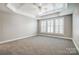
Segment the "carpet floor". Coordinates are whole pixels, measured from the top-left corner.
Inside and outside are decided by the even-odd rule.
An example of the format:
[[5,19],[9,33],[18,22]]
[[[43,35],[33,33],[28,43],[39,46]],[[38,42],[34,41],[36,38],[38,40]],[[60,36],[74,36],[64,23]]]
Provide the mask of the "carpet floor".
[[35,37],[24,38],[26,39],[17,40],[15,41],[2,44],[0,44],[0,55],[78,55],[78,52],[75,47],[72,41],[67,39],[54,38],[50,37],[40,36],[33,36]]

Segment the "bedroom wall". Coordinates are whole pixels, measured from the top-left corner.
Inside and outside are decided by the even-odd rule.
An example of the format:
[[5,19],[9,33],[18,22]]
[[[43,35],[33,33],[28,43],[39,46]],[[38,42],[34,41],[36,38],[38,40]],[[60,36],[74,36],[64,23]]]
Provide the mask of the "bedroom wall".
[[68,15],[64,16],[64,36],[67,37],[72,38],[72,15]]
[[79,4],[74,4],[75,6],[73,13],[73,41],[75,45],[79,52]]
[[23,38],[25,38],[31,36],[36,35],[37,29],[37,23],[35,19],[29,18],[29,17],[16,14],[12,14],[3,12],[0,12],[0,42],[3,41],[4,41],[20,38],[18,39]]
[[[2,20],[0,20],[0,39],[2,39]],[[0,18],[1,18],[1,17],[0,16]]]

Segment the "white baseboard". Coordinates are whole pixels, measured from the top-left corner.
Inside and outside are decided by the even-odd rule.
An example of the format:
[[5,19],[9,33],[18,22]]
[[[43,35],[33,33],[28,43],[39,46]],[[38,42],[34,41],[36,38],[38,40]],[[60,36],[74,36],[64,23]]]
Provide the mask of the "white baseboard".
[[51,37],[62,38],[72,40],[72,38],[66,37],[55,36],[49,35],[41,34],[37,34],[40,35]]
[[72,40],[78,52],[79,54],[79,48],[75,41],[73,40]]
[[29,36],[21,37],[13,39],[2,41],[1,40],[0,44],[2,44],[14,41],[22,39],[27,38],[34,36],[37,36],[35,35],[31,35]]

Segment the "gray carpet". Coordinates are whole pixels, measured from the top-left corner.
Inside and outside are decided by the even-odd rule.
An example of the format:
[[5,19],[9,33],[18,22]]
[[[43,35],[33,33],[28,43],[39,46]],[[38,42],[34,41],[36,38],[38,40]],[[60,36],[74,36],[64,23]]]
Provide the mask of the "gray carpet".
[[0,54],[3,55],[77,55],[78,53],[72,41],[71,40],[63,39],[49,37],[41,36],[33,36],[35,37],[31,37],[19,40],[16,41],[3,44],[0,45]]

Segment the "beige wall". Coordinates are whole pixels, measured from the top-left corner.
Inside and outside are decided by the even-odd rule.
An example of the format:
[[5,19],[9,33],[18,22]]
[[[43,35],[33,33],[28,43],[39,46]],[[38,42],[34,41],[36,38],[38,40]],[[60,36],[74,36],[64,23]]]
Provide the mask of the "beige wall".
[[79,52],[79,4],[74,4],[76,5],[75,9],[73,13],[73,40],[75,44],[75,45],[77,48]]
[[0,21],[0,39],[2,39],[2,21]]
[[64,16],[64,36],[67,37],[72,38],[72,15],[68,15]]
[[0,13],[0,42],[3,41],[14,39],[19,38],[30,37],[28,36],[36,35],[37,29],[37,25],[36,27],[37,23],[36,20],[28,17],[26,16],[24,16],[16,14],[12,14],[1,12]]

